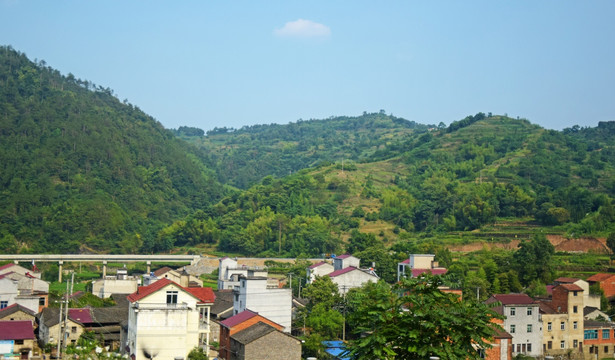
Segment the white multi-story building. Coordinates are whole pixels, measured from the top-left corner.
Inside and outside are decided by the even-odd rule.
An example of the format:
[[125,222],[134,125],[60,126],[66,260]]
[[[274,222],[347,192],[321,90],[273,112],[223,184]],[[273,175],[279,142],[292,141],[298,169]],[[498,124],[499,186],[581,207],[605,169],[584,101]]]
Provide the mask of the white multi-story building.
[[214,302],[215,296],[211,288],[185,288],[167,279],[161,279],[148,286],[139,287],[136,292],[128,296],[129,306],[127,337],[125,347],[134,360],[159,359],[185,359],[190,351],[195,347],[202,346],[208,353],[210,329],[209,325],[210,309]]
[[264,268],[245,266],[239,266],[237,260],[226,257],[219,260],[218,290],[233,289],[239,286],[239,280],[240,276],[249,277],[268,277],[268,271]]
[[496,303],[494,310],[505,317],[502,327],[512,336],[512,342],[513,356],[520,354],[536,357],[542,354],[542,343],[543,335],[539,304],[526,294],[497,294],[490,297],[486,302],[488,304]]
[[240,276],[239,281],[239,286],[234,289],[234,315],[238,314],[248,309],[283,326],[286,333],[290,333],[291,329],[292,311],[292,294],[290,288],[281,288],[268,286],[267,277],[250,277]]

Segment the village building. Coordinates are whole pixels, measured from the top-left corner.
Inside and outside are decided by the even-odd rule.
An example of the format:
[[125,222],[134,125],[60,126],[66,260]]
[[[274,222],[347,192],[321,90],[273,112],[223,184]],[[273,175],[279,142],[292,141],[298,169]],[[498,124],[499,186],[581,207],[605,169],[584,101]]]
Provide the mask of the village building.
[[234,334],[230,337],[231,360],[257,360],[261,359],[276,360],[301,360],[301,340],[294,337],[279,330],[275,327],[263,322],[259,322]]
[[31,321],[26,320],[24,321],[0,321],[0,357],[21,359],[25,360],[30,359],[36,346],[34,333]]
[[170,280],[183,287],[203,287],[203,281],[196,276],[192,275],[187,272],[185,267],[175,270],[169,267],[165,266],[147,275],[143,275],[143,285],[147,286],[152,284],[158,280],[162,279],[166,279]]
[[260,322],[267,324],[280,331],[284,330],[284,326],[280,325],[269,319],[251,310],[246,310],[225,320],[220,322],[219,351],[218,359],[230,360],[232,355],[231,348],[231,336]]
[[234,307],[234,316],[248,309],[257,313],[284,327],[282,330],[289,333],[291,331],[292,311],[292,293],[290,288],[281,288],[268,284],[268,279],[265,277],[251,277],[239,276],[239,286],[234,289],[234,297],[233,301]]
[[566,354],[578,354],[583,352],[583,329],[584,319],[583,314],[584,304],[583,289],[577,285],[573,284],[562,284],[554,287],[552,291],[552,296],[551,300],[544,300],[538,301],[541,313],[543,325],[543,354],[546,356],[556,356]]
[[333,263],[334,271],[340,270],[345,268],[350,267],[360,268],[360,259],[349,254],[346,254],[335,257],[333,260]]
[[138,278],[132,276],[128,276],[127,269],[124,268],[118,269],[116,275],[106,276],[102,279],[94,280],[92,283],[92,293],[101,298],[109,298],[113,294],[130,294],[136,291],[139,283]]
[[307,272],[307,276],[310,283],[315,280],[316,277],[321,276],[325,276],[329,274],[335,270],[333,266],[330,263],[323,261],[314,264],[308,267]]
[[542,326],[539,309],[539,305],[530,297],[526,294],[495,294],[485,301],[486,304],[495,304],[494,311],[504,316],[502,327],[512,337],[511,342],[511,348],[513,356],[520,354],[535,357],[542,354]]
[[232,289],[240,285],[240,276],[252,278],[253,277],[262,277],[267,278],[268,274],[268,269],[255,266],[244,266],[246,265],[239,266],[237,260],[228,257],[224,257],[219,260],[218,287],[219,290]]
[[203,346],[207,355],[209,350],[210,316],[210,309],[215,300],[215,296],[211,288],[186,288],[168,279],[160,279],[150,285],[139,287],[136,292],[128,296],[129,306],[125,349],[134,360],[142,360],[155,358],[164,359],[185,359],[190,351],[196,347]]
[[14,304],[19,304],[37,313],[48,305],[48,301],[49,283],[40,279],[26,271],[23,275],[21,271],[15,272],[6,270],[18,270],[22,267],[16,266],[7,267],[5,265],[3,274],[0,275],[0,310]]
[[29,309],[19,304],[14,304],[1,310],[0,311],[0,321],[31,321],[32,324],[35,324],[36,320],[36,313]]
[[349,266],[328,274],[328,275],[333,283],[337,284],[339,293],[343,295],[347,293],[350,289],[357,288],[368,282],[377,282],[379,278],[373,271],[360,269],[353,266]]
[[[592,285],[597,283],[603,291],[606,298],[610,300],[615,300],[615,273],[598,273],[587,278],[587,282]],[[594,307],[599,307],[598,305]]]
[[583,353],[586,359],[592,359],[615,358],[615,332],[614,334],[615,323],[609,322],[588,320],[584,322],[584,338]]
[[398,263],[397,274],[397,282],[406,277],[415,278],[425,273],[430,273],[434,275],[442,275],[446,273],[447,269],[439,266],[438,262],[435,259],[435,255],[431,254],[411,254],[408,259],[407,259],[402,262]]
[[565,284],[575,284],[583,289],[584,306],[588,307],[594,307],[600,309],[601,306],[600,301],[601,296],[598,294],[590,294],[590,283],[582,279],[576,278],[565,277],[561,277],[554,280],[554,286]]

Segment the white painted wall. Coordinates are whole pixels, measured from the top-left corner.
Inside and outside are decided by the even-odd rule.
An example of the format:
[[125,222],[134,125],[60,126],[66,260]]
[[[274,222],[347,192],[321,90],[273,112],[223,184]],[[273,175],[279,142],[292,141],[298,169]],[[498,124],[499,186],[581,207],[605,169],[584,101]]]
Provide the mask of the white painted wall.
[[378,278],[375,276],[367,273],[358,269],[356,269],[351,271],[331,278],[332,281],[338,285],[339,292],[343,295],[351,289],[361,287],[364,283],[369,282],[377,282]]
[[285,327],[284,332],[290,333],[291,329],[292,311],[292,298],[291,289],[287,288],[267,288],[267,278],[241,278],[240,285],[236,290],[234,300],[234,314],[237,314],[247,309],[256,312],[260,315],[269,319]]

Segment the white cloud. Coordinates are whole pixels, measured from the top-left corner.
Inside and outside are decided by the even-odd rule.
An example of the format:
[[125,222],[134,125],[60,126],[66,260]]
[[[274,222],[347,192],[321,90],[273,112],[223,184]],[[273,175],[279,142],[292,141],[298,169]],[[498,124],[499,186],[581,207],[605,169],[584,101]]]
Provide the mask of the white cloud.
[[304,38],[327,37],[332,33],[329,27],[325,25],[308,20],[299,19],[295,21],[288,22],[281,28],[273,30],[275,35],[281,37],[297,37]]

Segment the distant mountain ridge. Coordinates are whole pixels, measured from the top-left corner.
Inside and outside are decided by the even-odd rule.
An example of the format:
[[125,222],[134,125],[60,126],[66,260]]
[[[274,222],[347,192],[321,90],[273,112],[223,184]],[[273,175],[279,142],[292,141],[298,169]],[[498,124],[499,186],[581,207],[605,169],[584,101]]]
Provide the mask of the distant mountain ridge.
[[323,120],[301,120],[283,125],[276,124],[245,126],[239,129],[216,128],[207,132],[207,136],[203,136],[194,128],[180,128],[175,131],[176,135],[192,143],[209,153],[209,162],[214,164],[220,181],[242,188],[247,187],[270,175],[282,177],[300,170],[322,164],[340,161],[358,162],[367,160],[381,147],[400,142],[414,134],[427,132],[429,128],[435,128],[435,125],[425,125],[387,114],[382,110],[377,113],[365,113],[357,117],[343,116],[333,117]]

